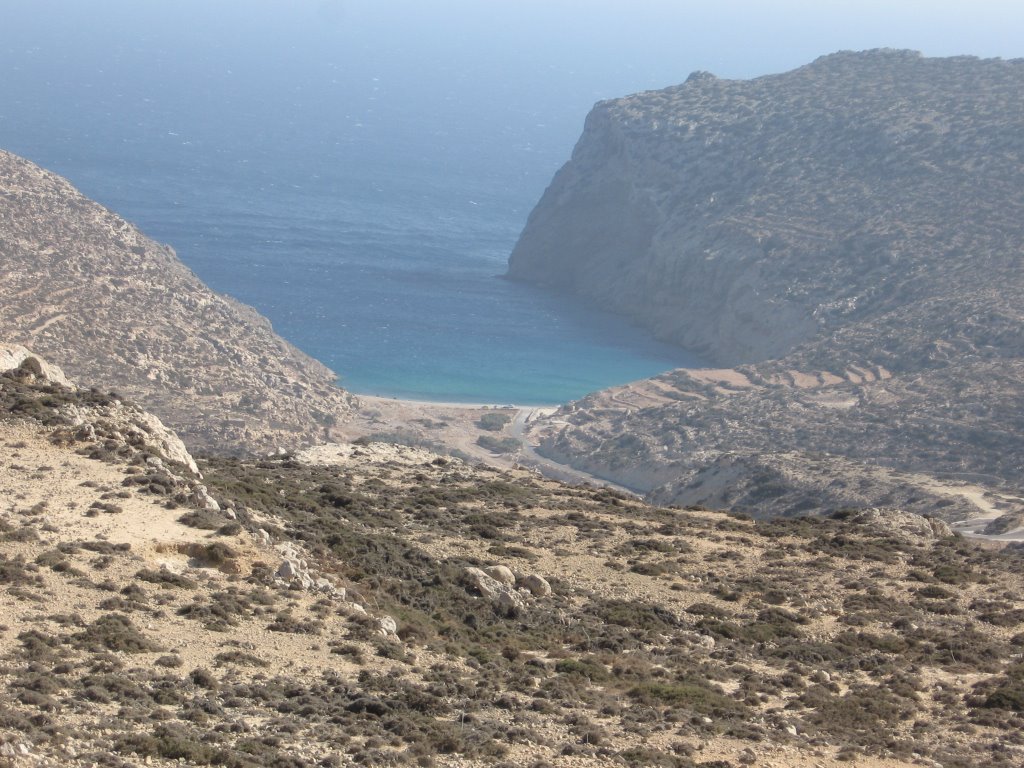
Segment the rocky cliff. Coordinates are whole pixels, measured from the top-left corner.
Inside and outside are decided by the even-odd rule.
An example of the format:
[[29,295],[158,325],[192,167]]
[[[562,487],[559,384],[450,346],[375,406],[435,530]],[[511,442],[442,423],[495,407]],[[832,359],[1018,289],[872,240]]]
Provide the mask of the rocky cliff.
[[[1006,277],[1019,278],[1020,223],[1024,210],[1021,157],[1024,146],[1023,60],[926,59],[909,51],[832,54],[790,73],[734,82],[698,72],[680,86],[601,103],[592,110],[571,160],[560,170],[529,219],[509,262],[510,277],[565,288],[642,322],[661,337],[702,353],[713,363],[731,365],[780,357],[804,342],[824,339],[840,331],[866,336],[857,345],[878,355],[886,329],[918,322],[951,326],[990,291],[999,292]],[[1002,319],[999,301],[977,331],[995,337],[1008,332],[1020,344],[1019,316]],[[897,349],[889,363],[900,364],[904,355]]]
[[[1018,486],[1024,463],[1020,402],[1024,402],[1024,313],[1020,308],[1024,238],[1024,60],[928,59],[910,51],[876,51],[829,55],[790,73],[734,82],[698,72],[680,86],[602,103],[592,111],[579,144],[536,207],[510,259],[509,275],[575,292],[644,323],[659,336],[698,351],[710,361],[738,369],[677,373],[586,399],[563,411],[536,433],[547,454],[656,495],[661,501],[730,503],[756,512],[805,509],[824,498],[827,505],[901,502],[960,516],[946,485],[936,497],[933,481],[982,481],[992,491]],[[709,474],[719,464],[734,478],[730,499],[723,499]],[[887,476],[890,471],[912,473],[920,482]]]
[[180,432],[191,446],[231,451],[263,450],[312,442],[350,411],[350,397],[334,385],[334,374],[275,334],[268,321],[250,308],[210,290],[178,260],[169,247],[153,242],[124,220],[78,193],[67,181],[7,152],[0,152],[0,339],[27,345],[60,365],[69,375],[138,400]]

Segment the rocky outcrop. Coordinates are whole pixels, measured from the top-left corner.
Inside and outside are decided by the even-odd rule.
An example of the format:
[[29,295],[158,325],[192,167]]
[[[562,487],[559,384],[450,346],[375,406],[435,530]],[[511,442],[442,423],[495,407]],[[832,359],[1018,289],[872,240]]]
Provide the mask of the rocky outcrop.
[[994,519],[985,526],[983,530],[984,534],[990,536],[1000,536],[1004,534],[1024,528],[1024,510],[1015,511],[1003,514]]
[[277,336],[267,320],[250,308],[210,290],[178,260],[171,249],[150,240],[129,223],[78,193],[67,181],[9,153],[0,152],[0,338],[27,346],[58,364],[71,376],[138,401],[178,431],[193,446],[234,452],[311,444],[348,414],[351,397],[335,386],[333,373]]
[[22,345],[0,344],[0,373],[21,370],[26,374],[38,377],[48,381],[68,387],[73,386],[59,367],[52,365],[39,356],[35,355]]
[[941,521],[895,509],[887,509],[869,508],[849,517],[851,522],[872,527],[880,533],[917,544],[928,541],[953,537],[953,531],[947,524]]
[[516,574],[505,565],[495,565],[482,569],[474,567],[466,567],[463,574],[466,583],[482,597],[488,600],[500,610],[506,612],[514,612],[525,608],[529,598],[546,597],[552,595],[552,589],[548,581],[541,576],[531,573]]
[[1019,258],[1024,246],[1024,117],[1024,60],[931,59],[903,50],[829,55],[790,73],[734,82],[699,72],[680,86],[597,104],[575,150],[534,211],[509,261],[509,276],[569,290],[631,317],[662,337],[693,349],[726,369],[682,370],[590,396],[531,426],[543,454],[669,503],[722,503],[757,514],[781,514],[855,504],[961,517],[964,497],[934,491],[932,479],[965,480],[1015,492],[1024,468],[1020,401],[1024,398],[1024,271]]
[[[32,414],[55,430],[51,435],[55,441],[101,445],[108,455],[117,452],[143,453],[148,456],[147,463],[154,471],[165,472],[164,461],[180,466],[193,477],[200,477],[196,463],[181,439],[155,416],[130,403],[92,391],[81,391],[65,377],[61,369],[20,345],[0,345],[0,372],[4,377],[0,390],[4,401],[12,401],[18,413]],[[187,484],[185,480],[176,477],[174,485]]]

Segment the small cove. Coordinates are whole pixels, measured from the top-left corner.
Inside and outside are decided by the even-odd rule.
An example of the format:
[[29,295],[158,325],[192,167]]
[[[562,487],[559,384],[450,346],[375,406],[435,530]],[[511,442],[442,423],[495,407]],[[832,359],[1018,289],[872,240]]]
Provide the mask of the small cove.
[[[443,401],[538,404],[564,402],[592,391],[699,362],[682,350],[652,341],[646,332],[568,299],[499,278],[527,216],[578,137],[586,112],[597,99],[673,80],[676,74],[638,76],[610,66],[596,49],[585,84],[575,68],[545,68],[525,60],[515,75],[478,40],[456,60],[414,27],[377,26],[377,13],[366,6],[344,26],[325,27],[269,7],[240,15],[226,7],[206,9],[207,27],[171,8],[162,27],[127,9],[94,39],[76,38],[74,7],[52,25],[26,31],[40,21],[30,14],[20,19],[29,49],[12,32],[0,51],[0,63],[13,75],[0,81],[0,146],[70,179],[80,189],[173,249],[211,287],[257,308],[284,337],[337,372],[342,385],[357,393]],[[232,29],[244,18],[244,34],[214,35],[214,29]]]

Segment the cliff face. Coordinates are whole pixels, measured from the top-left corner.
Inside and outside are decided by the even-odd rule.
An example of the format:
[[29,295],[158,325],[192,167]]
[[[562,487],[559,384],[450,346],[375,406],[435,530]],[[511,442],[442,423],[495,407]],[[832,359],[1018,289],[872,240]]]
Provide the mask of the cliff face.
[[0,340],[24,344],[58,364],[72,377],[114,390],[142,403],[179,432],[191,446],[224,451],[264,450],[313,442],[351,410],[350,396],[335,386],[332,372],[276,335],[267,320],[250,308],[210,290],[178,260],[171,249],[150,240],[124,220],[78,193],[67,181],[9,153],[0,151]]
[[[570,161],[558,174],[532,215],[510,260],[509,275],[581,294],[648,325],[657,335],[698,351],[729,370],[680,371],[585,398],[536,427],[533,434],[547,455],[646,492],[663,502],[728,504],[760,514],[796,513],[813,508],[891,504],[963,518],[962,500],[979,494],[955,484],[967,478],[1001,494],[974,510],[988,515],[1022,507],[1019,480],[1024,464],[1020,402],[1024,402],[1024,312],[1018,299],[1024,289],[1024,60],[925,59],[911,52],[836,53],[789,73],[740,82],[697,73],[681,86],[598,104]],[[714,475],[731,477],[728,489]]]
[[1024,104],[1019,97],[1024,75],[1024,61],[924,58],[908,51],[833,54],[787,74],[733,82],[698,72],[680,86],[601,103],[593,109],[570,162],[560,170],[530,218],[509,262],[510,277],[564,288],[638,320],[660,337],[700,352],[716,364],[732,365],[780,357],[804,342],[824,339],[839,329],[876,322],[886,313],[949,298],[951,278],[961,292],[985,290],[1015,268],[1024,183],[1020,161],[1024,144]]

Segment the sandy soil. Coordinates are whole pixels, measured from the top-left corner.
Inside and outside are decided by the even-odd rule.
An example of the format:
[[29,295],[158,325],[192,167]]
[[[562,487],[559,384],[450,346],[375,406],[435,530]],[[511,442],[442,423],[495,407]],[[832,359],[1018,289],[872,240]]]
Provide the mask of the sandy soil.
[[[282,557],[275,549],[247,535],[214,538],[212,533],[178,523],[184,508],[168,509],[161,498],[131,493],[128,498],[109,496],[124,490],[125,467],[97,461],[51,444],[40,429],[32,423],[4,423],[0,429],[0,520],[13,527],[33,527],[39,539],[2,545],[6,557],[24,556],[30,562],[41,552],[67,542],[104,542],[129,545],[129,550],[106,561],[85,550],[70,556],[70,561],[92,579],[134,584],[134,574],[141,569],[163,569],[186,575],[208,590],[223,589],[238,578],[196,561],[186,553],[189,544],[207,545],[216,539],[229,545],[238,556],[232,568],[248,574],[257,560],[276,566]],[[103,613],[95,605],[111,593],[43,571],[45,602],[25,601],[5,592],[0,593],[0,615],[9,626],[44,625],[53,615],[76,614],[87,623]],[[142,629],[165,649],[181,657],[186,669],[215,666],[214,656],[225,649],[225,633],[211,631],[169,609],[164,617],[141,624]],[[249,621],[232,636],[245,638],[260,656],[278,668],[338,669],[341,660],[302,635],[266,631],[265,621]],[[16,632],[0,631],[0,656],[8,652],[17,644]],[[121,512],[86,514],[93,502],[116,504]],[[296,593],[295,600],[305,608],[317,598],[314,594]],[[336,616],[331,619],[340,629],[344,620]],[[149,592],[161,591],[146,583]]]

